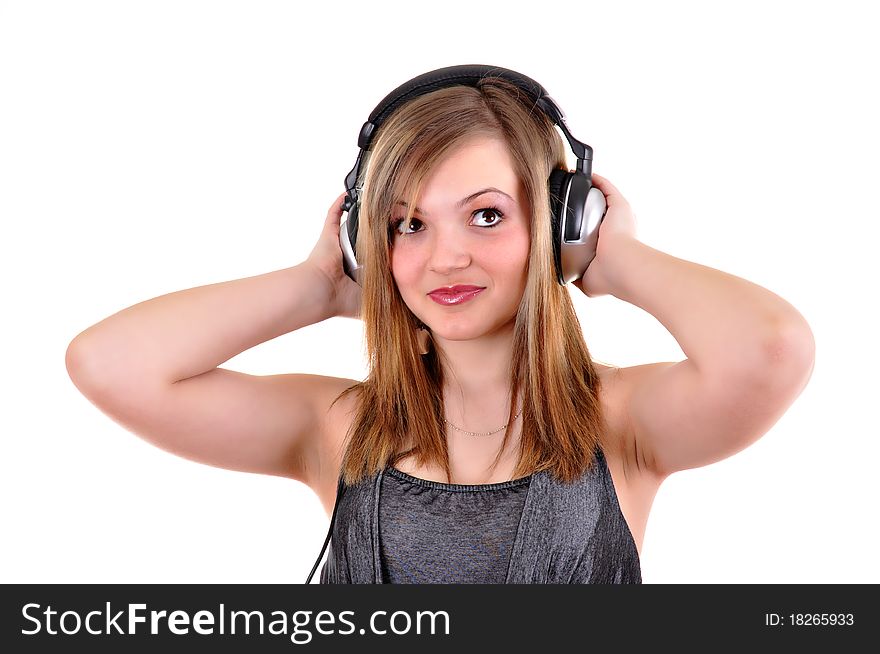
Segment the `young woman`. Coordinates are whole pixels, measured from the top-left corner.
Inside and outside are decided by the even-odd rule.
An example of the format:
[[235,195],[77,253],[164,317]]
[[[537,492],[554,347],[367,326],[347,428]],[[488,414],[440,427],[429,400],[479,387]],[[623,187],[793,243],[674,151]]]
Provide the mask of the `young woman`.
[[[611,294],[654,315],[675,337],[688,358],[618,369],[591,360],[567,287],[560,283],[553,216],[561,200],[548,182],[554,170],[567,170],[563,143],[550,118],[509,75],[483,73],[464,84],[446,80],[391,107],[370,140],[367,163],[357,176],[359,284],[343,262],[339,226],[354,189],[333,200],[318,242],[307,259],[292,268],[163,295],[110,316],[77,336],[68,348],[67,363],[72,380],[97,406],[138,435],[178,455],[225,468],[290,477],[310,486],[331,516],[332,546],[320,580],[327,583],[640,583],[639,555],[650,507],[661,482],[673,472],[714,463],[747,447],[773,426],[798,395],[811,375],[814,349],[811,331],[801,315],[781,297],[742,279],[665,254],[638,241],[631,207],[610,181],[593,173],[591,181],[608,203],[590,265],[572,285],[589,297]],[[369,376],[363,381],[306,374],[253,376],[217,367],[243,350],[335,315],[363,319],[369,360]]]

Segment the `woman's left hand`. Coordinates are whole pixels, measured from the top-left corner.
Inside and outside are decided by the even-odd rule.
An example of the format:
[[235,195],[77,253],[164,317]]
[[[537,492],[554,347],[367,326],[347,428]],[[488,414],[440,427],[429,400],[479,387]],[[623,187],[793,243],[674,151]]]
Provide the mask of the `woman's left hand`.
[[610,288],[606,271],[608,261],[613,260],[614,251],[618,244],[627,240],[636,240],[636,219],[629,204],[616,187],[603,177],[592,172],[593,185],[605,195],[607,208],[599,229],[596,255],[581,278],[572,283],[590,298],[610,294]]

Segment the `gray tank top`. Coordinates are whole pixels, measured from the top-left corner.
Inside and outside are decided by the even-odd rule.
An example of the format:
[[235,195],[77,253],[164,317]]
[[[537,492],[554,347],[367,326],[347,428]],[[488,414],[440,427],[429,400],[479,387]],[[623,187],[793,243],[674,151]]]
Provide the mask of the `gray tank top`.
[[471,485],[444,483],[420,479],[390,466],[381,483],[379,516],[380,552],[383,576],[389,583],[477,583],[500,584],[504,583],[515,537],[531,476],[499,483]]
[[517,583],[522,584],[641,583],[640,561],[634,539],[622,514],[604,454],[598,448],[596,465],[571,484],[562,483],[545,471],[499,484],[475,485],[446,484],[419,479],[389,467],[355,485],[347,487],[340,479],[327,559],[320,573],[320,583]]

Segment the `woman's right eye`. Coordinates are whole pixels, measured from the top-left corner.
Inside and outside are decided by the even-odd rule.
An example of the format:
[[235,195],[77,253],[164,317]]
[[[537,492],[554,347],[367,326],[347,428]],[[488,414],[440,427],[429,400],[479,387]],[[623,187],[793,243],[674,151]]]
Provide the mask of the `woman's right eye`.
[[[398,234],[402,235],[406,235],[414,232],[407,232],[405,233],[400,231],[400,226],[406,221],[403,219],[399,219],[394,222],[394,229]],[[421,223],[417,218],[413,217],[409,224],[410,228],[414,223]]]

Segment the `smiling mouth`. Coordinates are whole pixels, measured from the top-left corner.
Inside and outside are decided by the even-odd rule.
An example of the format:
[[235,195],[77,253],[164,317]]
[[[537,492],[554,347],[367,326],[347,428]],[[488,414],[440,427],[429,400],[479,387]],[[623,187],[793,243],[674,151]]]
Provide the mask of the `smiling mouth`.
[[466,302],[472,299],[481,293],[484,289],[477,289],[473,290],[455,293],[451,292],[438,292],[430,293],[429,296],[434,301],[439,304],[447,306],[458,305]]

